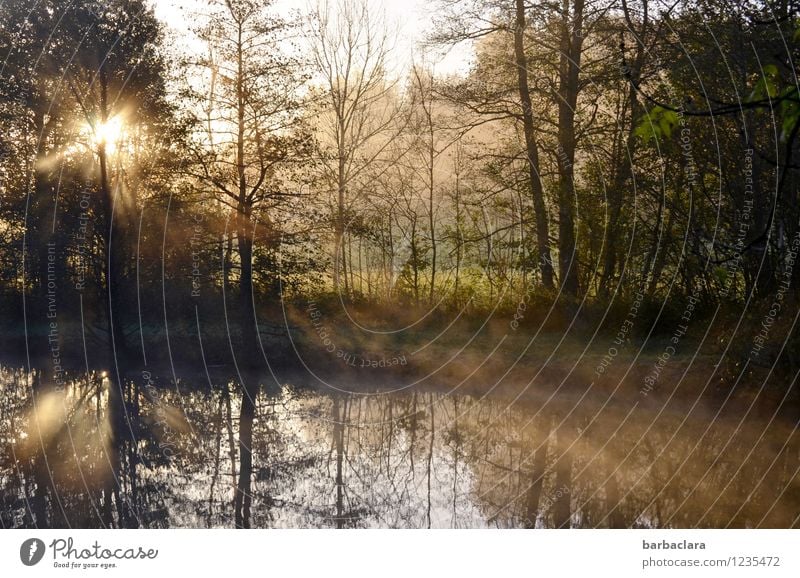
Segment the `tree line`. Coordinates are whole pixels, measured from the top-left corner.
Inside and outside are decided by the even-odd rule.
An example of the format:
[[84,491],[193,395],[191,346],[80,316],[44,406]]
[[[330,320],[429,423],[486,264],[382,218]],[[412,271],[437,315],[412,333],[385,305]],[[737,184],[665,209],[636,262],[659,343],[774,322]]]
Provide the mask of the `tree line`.
[[[199,14],[189,50],[171,50],[165,28],[144,1],[19,3],[2,7],[3,290],[16,302],[23,293],[33,304],[46,293],[48,258],[60,290],[85,284],[85,300],[120,304],[117,341],[124,343],[131,299],[155,282],[180,292],[192,280],[197,293],[238,299],[242,326],[254,328],[257,303],[332,290],[350,299],[442,307],[486,307],[496,302],[514,304],[529,293],[563,301],[623,299],[640,292],[654,298],[700,294],[708,303],[770,296],[785,273],[797,227],[796,162],[798,100],[792,60],[796,47],[794,2],[684,2],[443,0],[431,8],[433,26],[407,67],[388,23],[375,5],[359,0],[320,3],[303,13],[282,17],[264,2],[216,2]],[[475,60],[466,74],[437,74],[436,54],[467,41],[475,46]],[[113,319],[115,312],[86,307],[85,314]]]

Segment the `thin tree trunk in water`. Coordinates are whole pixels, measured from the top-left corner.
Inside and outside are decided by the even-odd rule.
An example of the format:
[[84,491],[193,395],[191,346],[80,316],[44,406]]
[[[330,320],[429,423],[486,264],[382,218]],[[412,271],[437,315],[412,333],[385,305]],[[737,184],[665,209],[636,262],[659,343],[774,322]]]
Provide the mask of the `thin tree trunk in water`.
[[209,491],[207,521],[207,527],[210,528],[212,524],[214,493],[220,470],[223,420],[222,411],[224,402],[222,394],[217,407],[216,421],[217,429],[215,437],[215,448],[214,463],[212,471],[211,481]]
[[546,462],[549,444],[550,430],[550,419],[543,416],[539,419],[537,430],[534,435],[534,443],[542,439],[534,453],[532,477],[532,482],[528,490],[526,497],[526,515],[524,523],[525,527],[530,529],[535,528],[538,515],[542,489],[546,473]]
[[458,418],[459,414],[458,407],[458,399],[454,397],[454,419],[453,421],[455,446],[454,447],[453,482],[453,514],[452,527],[457,528],[457,493],[458,471],[458,458],[460,442],[458,424]]
[[231,465],[231,476],[230,483],[235,495],[237,480],[237,470],[236,466],[237,462],[237,455],[235,441],[233,432],[232,411],[230,397],[230,391],[227,383],[226,382],[223,391],[223,396],[225,404],[226,414],[226,424],[229,453],[229,457]]
[[47,509],[49,490],[48,492],[49,483],[46,481],[49,476],[44,460],[44,456],[38,454],[34,459],[31,476],[36,487],[30,500],[30,508],[33,519],[33,524],[36,529],[46,529],[51,527]]
[[[124,527],[133,529],[139,527],[140,523],[139,514],[140,514],[138,490],[138,482],[137,465],[139,461],[138,445],[134,440],[127,442],[126,471],[129,481],[129,486],[127,495],[123,502],[124,520]],[[125,403],[129,410],[129,416],[133,423],[139,423],[140,408],[139,407],[139,386],[134,380],[128,381],[128,397]]]
[[574,430],[570,424],[565,422],[556,432],[557,452],[558,457],[556,465],[556,498],[554,506],[554,528],[569,528],[571,523],[572,466],[573,460],[573,455],[570,447],[574,440]]
[[344,448],[344,415],[345,411],[341,406],[341,402],[338,396],[334,398],[333,412],[334,426],[333,434],[336,447],[336,513],[335,520],[336,528],[340,529],[344,528],[344,493],[343,470]]
[[524,0],[516,0],[516,19],[514,31],[515,56],[518,78],[518,89],[522,108],[523,126],[528,164],[530,184],[536,219],[537,239],[537,246],[539,254],[539,266],[543,284],[546,289],[554,289],[552,261],[549,243],[549,226],[545,207],[543,186],[541,180],[538,144],[535,137],[534,124],[528,78],[528,65],[525,51],[524,38],[526,23]]
[[250,528],[250,509],[252,497],[251,488],[253,461],[252,454],[253,426],[255,415],[256,392],[252,386],[245,386],[240,415],[239,434],[239,444],[240,462],[239,475],[234,502],[234,509],[235,527],[240,528]]
[[[47,506],[49,491],[53,484],[51,471],[47,466],[47,448],[41,436],[38,414],[36,414],[37,443],[32,444],[34,456],[30,472],[30,477],[36,485],[30,500],[30,510],[34,527],[38,529],[51,528],[51,522],[48,516],[48,510]],[[32,372],[34,403],[40,403],[35,398],[40,397],[45,394],[42,383],[42,371],[37,369]]]
[[418,393],[415,391],[412,397],[410,417],[411,416],[410,438],[409,447],[410,468],[412,479],[415,477],[415,468],[414,451],[416,444],[418,423],[417,410],[417,397]]
[[392,474],[391,459],[392,445],[394,430],[393,405],[391,399],[387,397],[388,405],[388,420],[385,421],[388,425],[387,448],[386,456],[387,474],[391,476]]
[[434,409],[435,405],[435,401],[432,394],[430,404],[429,404],[431,415],[430,428],[431,426],[429,449],[426,467],[427,473],[427,508],[426,512],[427,526],[430,530],[431,526],[431,517],[432,495],[431,487],[432,485],[432,463],[435,434],[435,413]]

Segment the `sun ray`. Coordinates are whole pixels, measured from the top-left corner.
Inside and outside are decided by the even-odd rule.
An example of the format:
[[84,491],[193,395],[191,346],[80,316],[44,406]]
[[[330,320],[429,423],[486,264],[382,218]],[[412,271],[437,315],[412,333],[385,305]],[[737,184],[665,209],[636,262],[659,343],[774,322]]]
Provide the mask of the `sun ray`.
[[113,154],[117,149],[124,135],[124,123],[122,117],[117,115],[108,119],[104,122],[97,123],[93,128],[92,133],[92,140],[96,146],[104,145],[107,152]]

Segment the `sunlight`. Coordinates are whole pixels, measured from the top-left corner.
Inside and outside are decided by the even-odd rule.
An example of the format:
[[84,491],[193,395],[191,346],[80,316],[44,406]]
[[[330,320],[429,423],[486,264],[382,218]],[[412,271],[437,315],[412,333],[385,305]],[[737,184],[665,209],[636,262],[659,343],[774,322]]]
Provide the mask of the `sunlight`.
[[107,153],[113,153],[116,151],[118,143],[122,140],[124,132],[124,124],[121,116],[113,116],[103,123],[98,123],[94,128],[92,137],[95,145],[105,145]]
[[39,395],[25,419],[29,426],[30,431],[26,431],[24,438],[25,442],[19,450],[20,455],[28,457],[36,455],[42,448],[46,446],[57,436],[59,431],[64,427],[69,411],[63,392],[57,392],[53,391]]

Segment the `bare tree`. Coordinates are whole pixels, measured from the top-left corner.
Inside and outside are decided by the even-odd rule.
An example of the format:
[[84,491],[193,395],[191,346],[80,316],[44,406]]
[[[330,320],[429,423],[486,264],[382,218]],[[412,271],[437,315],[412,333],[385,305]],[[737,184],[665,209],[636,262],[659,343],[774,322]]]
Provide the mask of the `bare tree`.
[[385,156],[393,139],[403,128],[405,115],[401,113],[403,105],[395,90],[398,81],[389,77],[392,41],[383,18],[371,11],[367,0],[346,0],[332,4],[326,0],[322,0],[310,10],[308,21],[309,34],[312,39],[312,57],[315,70],[321,81],[317,125],[320,130],[324,176],[335,191],[333,276],[334,288],[338,291],[343,280],[345,293],[349,292],[347,272],[349,265],[344,241],[349,210],[354,202],[366,192],[366,174],[373,169],[379,170],[387,165]]

